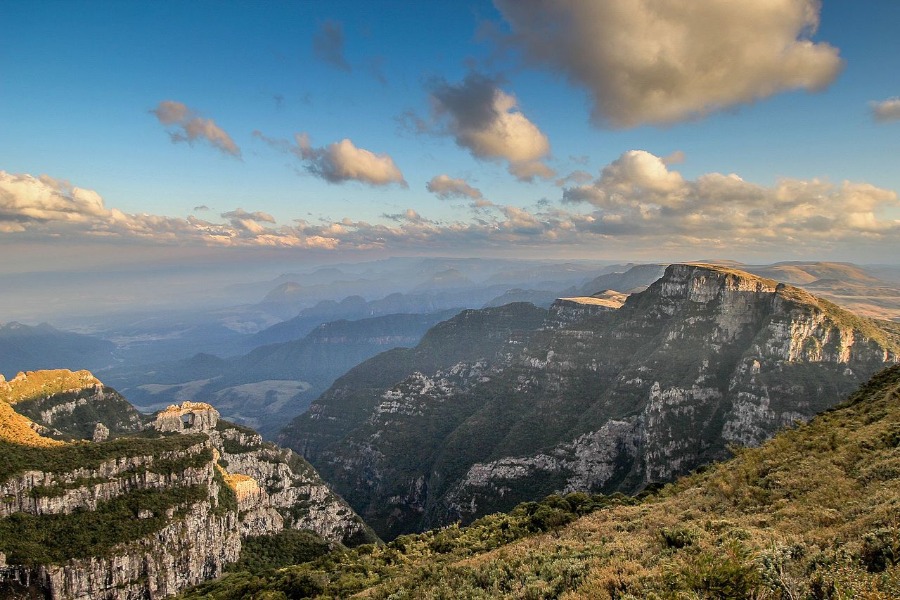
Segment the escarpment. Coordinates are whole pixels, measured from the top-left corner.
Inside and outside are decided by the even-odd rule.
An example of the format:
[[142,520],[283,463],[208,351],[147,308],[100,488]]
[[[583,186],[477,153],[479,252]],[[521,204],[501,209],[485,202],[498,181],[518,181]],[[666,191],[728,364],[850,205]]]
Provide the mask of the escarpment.
[[[239,559],[243,538],[274,534],[286,528],[307,529],[334,544],[354,544],[377,539],[342,499],[332,492],[305,461],[290,451],[265,442],[255,432],[220,420],[217,411],[207,404],[186,402],[146,419],[87,372],[29,372],[0,385],[0,594],[24,594],[57,599],[127,599],[164,597],[221,574],[226,565]],[[111,439],[94,442],[74,434],[100,430],[101,424]],[[33,420],[15,411],[25,405]],[[138,423],[129,431],[122,423]]]
[[643,292],[630,295],[623,303],[562,300],[549,311],[521,305],[467,312],[432,329],[416,349],[374,358],[349,372],[283,432],[281,442],[303,453],[383,538],[473,518],[556,492],[635,492],[726,456],[730,445],[757,445],[778,431],[834,405],[876,371],[899,360],[900,328],[895,324],[858,317],[800,289],[729,268],[700,264],[669,265],[662,277]]

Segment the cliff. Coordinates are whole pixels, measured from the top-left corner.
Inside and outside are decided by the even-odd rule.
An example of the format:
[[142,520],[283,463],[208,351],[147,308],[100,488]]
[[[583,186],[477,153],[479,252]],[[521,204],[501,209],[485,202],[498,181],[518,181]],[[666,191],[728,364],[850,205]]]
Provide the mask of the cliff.
[[631,295],[619,309],[586,311],[560,303],[552,314],[542,310],[540,323],[524,308],[503,307],[531,317],[498,329],[499,315],[470,311],[431,330],[417,348],[399,356],[377,357],[348,373],[282,434],[281,442],[302,452],[382,537],[477,517],[555,492],[636,492],[653,483],[664,482],[727,455],[731,445],[757,445],[783,428],[834,405],[877,370],[896,361],[900,355],[900,331],[896,325],[857,317],[800,289],[732,269],[702,264],[671,265],[646,291]]
[[64,369],[22,372],[7,382],[0,375],[0,398],[15,406],[17,412],[50,429],[59,437],[85,439],[92,439],[100,424],[106,435],[116,435],[140,431],[144,426],[142,416],[121,395],[101,382],[88,371],[84,370],[74,372]]
[[450,527],[402,537],[379,548],[363,548],[273,571],[233,574],[189,592],[185,600],[230,600],[237,597],[290,597],[302,581],[307,595],[328,598],[552,598],[610,600],[617,598],[796,599],[854,598],[886,600],[900,598],[900,527],[897,520],[900,491],[900,365],[877,374],[845,402],[808,422],[780,433],[760,447],[741,449],[734,458],[683,478],[641,498],[574,493],[521,504],[510,512],[493,514],[464,527]]
[[[121,410],[104,407],[107,423],[126,423],[134,408],[119,406],[119,397],[86,372],[57,372],[32,372],[0,385],[0,468],[0,595],[83,600],[157,598],[167,596],[222,573],[224,566],[239,559],[243,538],[270,535],[289,528],[310,530],[335,545],[377,540],[348,506],[324,484],[312,468],[292,452],[264,442],[257,433],[219,420],[217,411],[208,404],[189,402],[159,412],[144,431],[114,434],[113,439],[99,442],[79,441],[49,427],[65,415],[71,430],[98,425],[79,423],[71,415],[94,415],[77,401],[111,403]],[[35,422],[12,410],[36,402],[31,412],[47,419],[46,423]],[[70,440],[64,442],[41,435],[41,431]],[[76,410],[59,409],[75,401]]]

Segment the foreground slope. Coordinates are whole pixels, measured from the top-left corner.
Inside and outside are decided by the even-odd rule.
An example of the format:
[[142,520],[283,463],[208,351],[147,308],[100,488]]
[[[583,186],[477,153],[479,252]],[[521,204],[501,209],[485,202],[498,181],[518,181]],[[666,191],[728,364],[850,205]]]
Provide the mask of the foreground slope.
[[[160,598],[219,574],[239,558],[244,540],[291,530],[309,530],[332,544],[353,544],[378,540],[350,508],[323,483],[311,466],[292,452],[264,442],[256,432],[219,420],[217,411],[207,404],[187,402],[160,412],[145,427],[131,405],[87,372],[53,371],[26,372],[0,384],[0,597],[79,599]],[[31,419],[16,411],[27,408]]]
[[282,433],[282,443],[304,454],[383,538],[471,519],[555,492],[637,492],[653,482],[664,482],[726,455],[729,444],[757,445],[781,429],[834,405],[877,370],[896,361],[900,351],[898,325],[860,318],[797,288],[725,267],[690,263],[670,266],[646,291],[629,296],[621,307],[561,302],[549,312],[523,304],[465,313],[432,329],[415,350],[378,356],[348,373]]
[[[837,408],[781,434],[758,448],[740,450],[735,458],[712,466],[704,472],[685,477],[638,502],[574,494],[520,506],[508,515],[492,515],[464,528],[454,527],[400,538],[382,547],[364,547],[277,571],[233,575],[192,592],[186,597],[222,600],[240,597],[347,597],[355,593],[364,598],[580,598],[600,600],[618,598],[859,598],[887,600],[900,595],[900,365],[881,372]],[[575,513],[592,511],[567,525]]]

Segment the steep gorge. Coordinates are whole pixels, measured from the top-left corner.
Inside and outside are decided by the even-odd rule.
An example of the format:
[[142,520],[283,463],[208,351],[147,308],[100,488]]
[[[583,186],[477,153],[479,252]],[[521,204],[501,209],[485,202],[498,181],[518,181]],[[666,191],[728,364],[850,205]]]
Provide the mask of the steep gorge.
[[384,537],[473,518],[554,492],[587,491],[638,491],[726,456],[730,445],[757,445],[781,429],[834,405],[878,369],[899,360],[900,332],[895,324],[860,318],[797,288],[725,267],[689,264],[668,266],[662,278],[615,310],[589,310],[560,303],[549,312],[522,304],[465,313],[432,329],[417,348],[379,356],[349,372],[283,432],[281,442],[303,453],[369,523]]

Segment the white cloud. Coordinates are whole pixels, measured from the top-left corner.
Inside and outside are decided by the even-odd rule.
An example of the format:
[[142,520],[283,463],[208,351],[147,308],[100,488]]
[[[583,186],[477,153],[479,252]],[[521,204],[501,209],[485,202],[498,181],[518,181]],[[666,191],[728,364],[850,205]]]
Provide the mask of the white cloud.
[[522,46],[529,61],[563,73],[571,82],[587,88],[593,102],[592,119],[598,124],[629,128],[644,124],[668,124],[700,116],[735,105],[756,101],[786,90],[801,89],[817,92],[833,82],[843,65],[837,49],[825,43],[814,43],[807,38],[818,27],[819,0],[767,0],[763,2],[710,0],[494,0],[513,32],[512,40]]
[[445,174],[441,174],[432,178],[426,185],[426,189],[444,200],[455,198],[466,198],[474,200],[483,200],[483,195],[480,190],[469,185],[464,179],[452,178]]
[[870,103],[873,116],[877,122],[886,122],[900,120],[900,97],[893,97],[883,101]]
[[844,182],[836,184],[817,179],[807,180],[783,179],[768,187],[748,182],[735,174],[709,173],[689,181],[676,171],[670,170],[664,160],[644,151],[629,151],[607,166],[592,184],[567,188],[562,199],[570,203],[585,203],[595,206],[591,230],[606,235],[625,235],[649,238],[681,238],[714,242],[723,246],[781,243],[785,248],[804,245],[807,241],[820,242],[871,239],[900,234],[900,221],[880,218],[877,213],[900,205],[896,192],[861,183]]
[[[4,242],[44,239],[80,240],[99,238],[121,243],[148,243],[171,246],[273,247],[330,250],[450,251],[465,252],[527,248],[544,253],[619,254],[672,257],[675,253],[689,257],[714,251],[720,255],[749,254],[779,258],[833,254],[836,249],[872,256],[900,253],[900,220],[888,217],[900,208],[898,193],[863,183],[784,179],[768,186],[746,181],[736,174],[708,173],[689,180],[654,154],[638,150],[626,152],[603,169],[591,183],[564,188],[561,206],[542,200],[533,209],[497,204],[466,194],[476,209],[455,220],[437,221],[411,207],[373,222],[345,218],[312,223],[301,219],[280,227],[269,213],[238,208],[221,214],[222,221],[128,213],[106,206],[98,193],[47,176],[16,175],[0,171],[0,229]],[[446,177],[436,189],[465,190],[460,181]]]
[[226,154],[237,157],[241,157],[241,151],[231,137],[211,119],[203,118],[184,104],[179,102],[169,100],[160,102],[156,109],[149,111],[156,115],[160,123],[166,126],[174,126],[176,130],[168,132],[173,142],[187,142],[191,144],[198,139],[203,139],[211,145]]
[[255,130],[253,134],[277,150],[293,154],[304,163],[308,172],[331,183],[343,183],[347,181],[357,181],[374,186],[383,186],[397,184],[404,188],[409,187],[400,170],[388,154],[376,153],[355,146],[351,140],[346,139],[318,148],[312,146],[306,133],[295,134],[295,146],[286,140],[270,138]]
[[96,191],[75,187],[64,181],[45,176],[36,177],[25,174],[11,174],[0,170],[0,231],[11,234],[77,238],[83,240],[91,237],[96,238],[115,239],[127,242],[140,241],[161,244],[189,244],[219,246],[271,246],[313,248],[335,248],[340,241],[323,235],[304,236],[292,227],[266,227],[263,223],[276,223],[272,216],[263,212],[249,212],[239,208],[222,214],[230,223],[214,223],[191,216],[186,219],[146,214],[127,214],[115,208],[107,208]]
[[[529,181],[536,177],[549,178],[554,175],[553,171],[542,162],[550,154],[550,144],[545,134],[518,110],[516,98],[500,90],[492,79],[472,73],[460,84],[455,86],[444,82],[435,86],[431,94],[436,118],[444,122],[448,133],[454,137],[458,145],[467,149],[475,156],[482,159],[507,161],[511,173],[521,180]],[[419,130],[424,125],[419,121]]]

